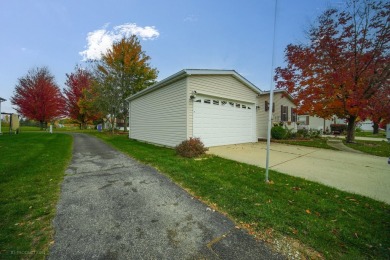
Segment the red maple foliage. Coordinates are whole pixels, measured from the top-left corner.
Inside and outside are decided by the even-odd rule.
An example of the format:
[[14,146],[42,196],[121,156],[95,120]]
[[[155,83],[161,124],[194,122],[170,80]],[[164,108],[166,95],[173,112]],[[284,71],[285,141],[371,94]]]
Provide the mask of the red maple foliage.
[[19,78],[14,91],[14,95],[11,99],[11,103],[17,106],[16,109],[20,114],[27,118],[39,121],[42,129],[45,123],[49,122],[63,114],[64,100],[60,90],[55,81],[54,77],[45,66],[42,68],[37,68],[29,70],[26,76]]
[[67,79],[65,83],[67,87],[64,91],[66,104],[65,109],[66,114],[72,119],[76,121],[80,124],[80,128],[84,127],[85,128],[87,124],[94,120],[95,120],[102,116],[95,110],[93,104],[93,100],[91,100],[92,92],[93,75],[87,70],[77,67],[74,72],[70,74],[66,74]]
[[319,18],[317,25],[312,27],[309,33],[309,44],[288,45],[285,52],[285,56],[287,64],[285,68],[276,68],[276,75],[277,87],[286,89],[295,99],[299,112],[327,118],[335,115],[348,121],[347,133],[347,142],[353,142],[356,122],[362,118],[375,118],[375,109],[370,109],[380,97],[384,89],[388,88],[388,84],[390,73],[390,58],[389,54],[390,46],[390,3],[383,1],[377,1],[349,0],[346,10],[328,9]]

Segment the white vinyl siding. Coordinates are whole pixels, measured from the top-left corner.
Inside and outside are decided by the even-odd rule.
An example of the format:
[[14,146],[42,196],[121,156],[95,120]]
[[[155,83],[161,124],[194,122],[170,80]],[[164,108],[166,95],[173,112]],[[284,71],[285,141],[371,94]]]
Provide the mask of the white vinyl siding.
[[186,108],[187,104],[186,97],[186,79],[183,79],[157,89],[130,102],[130,131],[129,136],[134,139],[163,145],[173,147],[177,145],[181,142],[186,139],[186,122],[187,112]]
[[[187,94],[187,100],[189,100],[192,92],[195,91],[200,95],[205,95],[213,97],[221,97],[226,99],[256,104],[256,99],[257,95],[254,91],[232,76],[230,75],[193,75],[188,77]],[[193,137],[193,101],[189,101],[187,108],[187,137]]]

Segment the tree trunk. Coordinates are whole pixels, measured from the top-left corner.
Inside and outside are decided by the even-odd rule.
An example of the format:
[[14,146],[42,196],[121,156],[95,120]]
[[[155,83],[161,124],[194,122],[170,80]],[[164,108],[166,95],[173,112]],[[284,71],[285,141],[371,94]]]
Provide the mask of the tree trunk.
[[40,130],[43,130],[44,124],[44,122],[43,121],[39,121],[40,123]]
[[349,143],[353,143],[355,140],[355,127],[356,117],[354,116],[350,116],[348,120],[347,131],[346,142]]
[[379,124],[375,122],[373,122],[373,134],[378,134],[379,132]]

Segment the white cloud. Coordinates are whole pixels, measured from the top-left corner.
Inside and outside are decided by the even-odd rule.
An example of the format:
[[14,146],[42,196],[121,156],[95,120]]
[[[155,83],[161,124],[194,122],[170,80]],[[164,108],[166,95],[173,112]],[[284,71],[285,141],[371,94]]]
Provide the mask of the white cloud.
[[101,29],[89,32],[86,39],[87,43],[86,50],[79,52],[79,53],[83,58],[84,61],[90,59],[95,60],[99,60],[102,54],[106,52],[109,48],[110,49],[114,42],[118,41],[124,37],[130,37],[131,35],[135,35],[139,36],[142,40],[151,40],[156,38],[159,36],[159,32],[155,28],[154,26],[139,27],[134,23],[128,23],[120,25],[114,27],[113,30],[107,30],[108,25],[106,25]]
[[192,15],[188,15],[188,16],[184,18],[184,22],[196,22],[198,21],[198,17],[194,15],[190,14]]

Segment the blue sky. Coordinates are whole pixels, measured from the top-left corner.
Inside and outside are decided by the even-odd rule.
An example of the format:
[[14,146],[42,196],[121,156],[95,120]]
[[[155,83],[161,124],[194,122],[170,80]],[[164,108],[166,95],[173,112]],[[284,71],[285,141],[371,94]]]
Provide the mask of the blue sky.
[[[271,83],[273,32],[275,0],[125,0],[121,1],[59,0],[8,0],[0,2],[0,22],[3,26],[0,44],[0,96],[8,100],[1,105],[2,112],[13,112],[10,101],[18,78],[26,75],[30,68],[47,66],[54,76],[60,88],[64,88],[65,74],[72,72],[77,64],[84,66],[83,58],[94,57],[110,43],[124,34],[135,33],[141,38],[143,49],[151,58],[151,65],[159,70],[158,81],[186,68],[201,69],[233,69],[263,90],[269,90]],[[285,46],[290,43],[298,43],[306,40],[304,31],[326,7],[339,7],[346,0],[278,0],[276,19],[275,67],[283,65]]]

